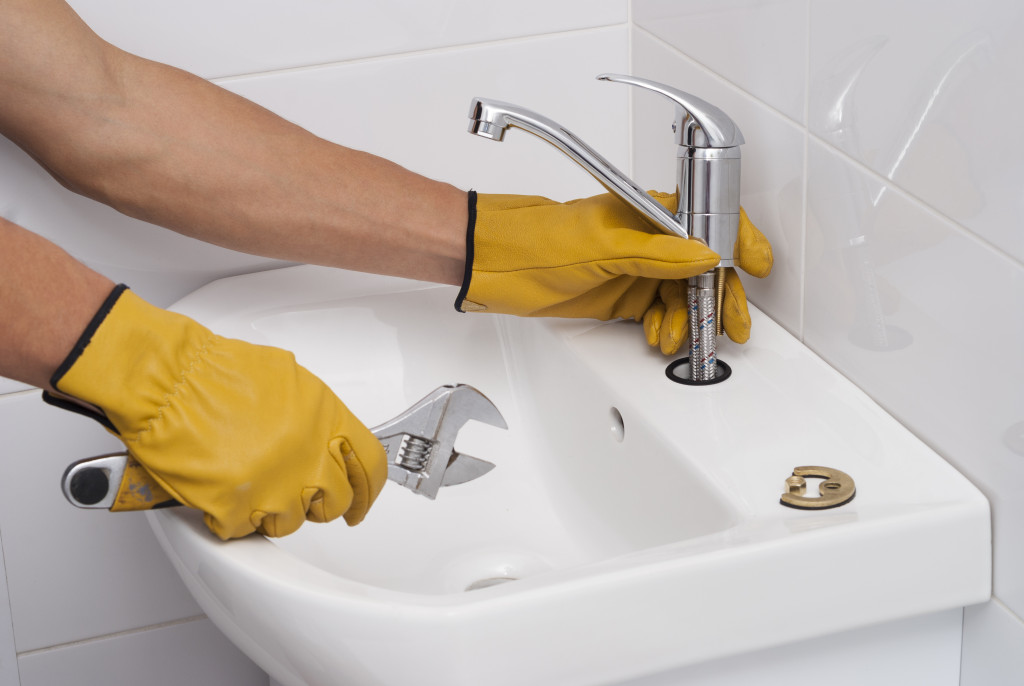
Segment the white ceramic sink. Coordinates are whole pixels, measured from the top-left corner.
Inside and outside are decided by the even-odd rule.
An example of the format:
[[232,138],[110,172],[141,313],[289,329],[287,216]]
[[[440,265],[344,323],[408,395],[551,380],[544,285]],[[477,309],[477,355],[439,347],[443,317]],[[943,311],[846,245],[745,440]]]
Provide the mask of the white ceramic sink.
[[[496,463],[496,469],[474,482],[444,489],[433,502],[389,482],[364,525],[307,524],[292,536],[274,540],[256,536],[223,544],[206,531],[196,513],[180,509],[149,513],[158,537],[191,591],[211,619],[248,655],[283,684],[603,685],[703,661],[983,601],[990,594],[989,504],[971,484],[860,391],[762,313],[753,309],[753,338],[747,345],[719,344],[733,376],[717,386],[693,387],[673,383],[664,373],[669,360],[648,349],[636,324],[521,319],[456,313],[452,288],[305,266],[226,279],[203,288],[175,306],[222,334],[290,349],[370,426],[383,422],[443,383],[468,383],[485,393],[505,415],[509,431],[471,423],[460,435],[459,450]],[[847,505],[823,511],[796,511],[778,502],[794,466],[821,465],[843,470],[856,481],[857,496]]]

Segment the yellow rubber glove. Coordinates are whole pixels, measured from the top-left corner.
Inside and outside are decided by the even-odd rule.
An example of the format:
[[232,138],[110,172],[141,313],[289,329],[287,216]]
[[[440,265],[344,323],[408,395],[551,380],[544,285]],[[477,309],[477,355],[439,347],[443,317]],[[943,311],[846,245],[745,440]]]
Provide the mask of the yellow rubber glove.
[[[679,350],[689,333],[687,287],[685,281],[666,281],[659,285],[658,297],[644,317],[643,323],[648,342],[652,346],[657,346],[667,355],[675,354]],[[764,236],[749,219],[745,211],[741,207],[738,236],[734,252],[734,258],[739,267],[749,274],[758,278],[764,278],[770,273],[773,265],[773,256],[770,244]],[[725,270],[725,294],[722,311],[718,314],[722,318],[724,331],[734,342],[744,343],[749,339],[751,324],[745,292],[736,270],[731,267]]]
[[[477,195],[474,203],[471,194],[466,277],[455,307],[464,312],[491,312],[529,316],[641,320],[657,296],[659,284],[666,279],[682,279],[705,272],[719,262],[718,256],[703,244],[663,234],[623,202],[609,194],[562,203],[536,196],[498,195]],[[653,194],[665,203],[670,196]]]
[[[297,530],[304,520],[325,522],[343,515],[350,526],[361,521],[385,482],[387,471],[384,447],[321,380],[296,363],[291,352],[218,336],[189,318],[152,306],[121,286],[115,289],[67,359],[56,372],[50,384],[61,393],[96,407],[103,415],[93,415],[121,438],[130,453],[175,500],[204,512],[206,525],[221,539],[237,538],[256,531],[271,536],[282,536]],[[66,407],[59,397],[50,396],[47,401]]]
[[[547,316],[602,319],[630,318],[643,323],[648,342],[668,354],[676,353],[688,334],[685,279],[709,270],[719,262],[719,257],[702,243],[663,234],[622,201],[609,194],[562,203],[536,196],[471,194],[466,276],[455,307],[462,312],[494,312],[527,316]],[[734,336],[744,316],[749,336],[749,316],[742,287],[733,273],[727,280],[726,322]],[[743,214],[741,219],[740,240],[746,247],[736,246],[741,256],[759,256],[763,262],[766,248],[769,272],[771,260],[770,245]],[[667,208],[675,209],[675,194],[650,193]]]

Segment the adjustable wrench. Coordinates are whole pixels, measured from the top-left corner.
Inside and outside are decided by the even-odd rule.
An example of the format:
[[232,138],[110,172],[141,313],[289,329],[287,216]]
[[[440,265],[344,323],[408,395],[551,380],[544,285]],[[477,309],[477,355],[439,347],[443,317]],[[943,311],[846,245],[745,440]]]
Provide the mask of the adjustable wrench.
[[[387,450],[388,479],[433,500],[441,487],[464,483],[480,477],[495,467],[492,463],[454,451],[454,441],[459,431],[471,419],[506,430],[504,418],[490,400],[472,386],[460,384],[441,386],[401,414],[371,430]],[[70,465],[62,477],[62,489],[67,500],[77,507],[92,509],[109,509],[117,504],[119,510],[141,510],[178,505],[127,452],[120,452],[80,460]]]

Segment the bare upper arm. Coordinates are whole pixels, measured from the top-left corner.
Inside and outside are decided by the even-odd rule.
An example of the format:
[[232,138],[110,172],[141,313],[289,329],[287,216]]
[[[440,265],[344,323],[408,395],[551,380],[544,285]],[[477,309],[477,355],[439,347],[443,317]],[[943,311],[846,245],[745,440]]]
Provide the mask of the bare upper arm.
[[119,52],[96,35],[64,0],[0,0],[0,132],[31,152],[37,152],[50,141],[60,138],[60,134],[76,128],[98,100],[109,98],[116,89],[116,71],[112,67]]

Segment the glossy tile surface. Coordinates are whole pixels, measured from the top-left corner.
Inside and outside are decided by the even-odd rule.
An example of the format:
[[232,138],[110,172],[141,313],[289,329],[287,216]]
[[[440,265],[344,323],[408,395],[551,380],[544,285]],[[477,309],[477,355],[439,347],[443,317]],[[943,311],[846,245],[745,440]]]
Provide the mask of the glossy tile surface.
[[626,22],[626,0],[524,0],[511,9],[500,4],[462,0],[390,0],[374,2],[328,2],[305,0],[283,3],[267,0],[227,0],[211,3],[200,0],[162,1],[142,4],[128,0],[71,0],[71,4],[101,36],[123,49],[209,77],[242,74],[526,36],[618,24]]
[[59,486],[63,472],[71,461],[120,449],[121,444],[96,423],[88,419],[44,405],[35,392],[0,398],[0,436],[4,436],[4,478],[0,480],[0,513],[6,573],[17,651],[27,651],[202,614],[156,543],[142,514],[79,510],[66,503]]
[[675,0],[637,0],[633,5],[633,20],[637,27],[656,36],[797,122],[804,122],[804,113],[807,36],[807,0],[690,0],[686,2]]
[[[1024,612],[1023,560],[1016,523],[1024,521],[1024,501],[1014,496],[1008,485],[1024,482],[1024,457],[1020,438],[1024,407],[1024,359],[1019,355],[1024,335],[1024,269],[978,241],[966,231],[882,183],[821,143],[811,142],[809,165],[805,341],[871,394],[983,489],[993,505],[995,526],[995,593],[1011,607]],[[978,275],[978,285],[956,275]]]
[[[380,155],[425,175],[482,192],[538,194],[562,200],[605,192],[592,177],[548,144],[522,131],[512,131],[501,144],[468,134],[470,100],[475,96],[490,97],[531,108],[565,125],[618,166],[628,165],[628,126],[627,93],[613,85],[595,79],[603,71],[624,71],[627,67],[627,32],[620,27],[414,56],[396,57],[363,63],[220,81],[224,86],[267,107],[323,137],[346,146]],[[384,194],[402,189],[380,189]]]
[[[691,93],[720,107],[737,123],[747,142],[740,147],[742,159],[741,202],[751,219],[772,243],[775,261],[772,274],[765,279],[756,279],[748,275],[741,277],[750,299],[793,333],[799,333],[801,300],[803,224],[803,132],[799,127],[757,101],[740,92],[687,57],[642,32],[635,32],[633,40],[633,68],[635,73]],[[633,134],[635,179],[644,188],[673,189],[675,182],[676,148],[671,127],[674,115],[673,107],[662,97],[637,90],[633,94]]]
[[852,3],[841,0],[811,2],[810,36],[810,130],[1018,260],[1024,260],[1024,234],[1018,226],[1024,205],[1024,127],[1020,127],[1018,114],[1024,105],[1024,44],[1018,39],[1024,27],[1024,4],[1003,0],[932,2],[928,0],[874,0]]
[[268,677],[226,639],[207,619],[179,623],[29,654],[20,658],[21,686],[51,686],[75,684],[113,686],[182,686],[186,684],[220,686],[267,686]]

